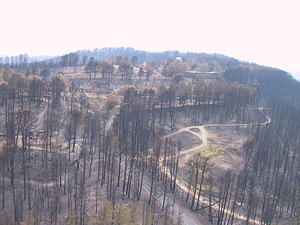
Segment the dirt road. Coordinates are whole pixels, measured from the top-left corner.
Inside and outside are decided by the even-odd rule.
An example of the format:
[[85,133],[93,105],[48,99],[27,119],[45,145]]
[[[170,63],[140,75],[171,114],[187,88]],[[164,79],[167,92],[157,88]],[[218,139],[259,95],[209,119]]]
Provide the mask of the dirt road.
[[[183,128],[173,133],[167,135],[163,138],[168,138],[185,131],[186,132],[188,132],[202,140],[202,144],[199,145],[185,150],[180,152],[179,155],[182,155],[193,152],[193,151],[197,150],[202,147],[206,146],[208,143],[208,133],[206,129],[208,127],[235,127],[239,126],[240,127],[259,126],[265,126],[271,123],[271,119],[264,111],[265,108],[258,108],[264,115],[266,119],[266,121],[261,123],[257,122],[253,123],[245,123],[239,124],[241,123],[223,124],[209,124],[198,126],[191,126]],[[202,132],[198,133],[191,130],[196,129],[195,128],[200,130]]]

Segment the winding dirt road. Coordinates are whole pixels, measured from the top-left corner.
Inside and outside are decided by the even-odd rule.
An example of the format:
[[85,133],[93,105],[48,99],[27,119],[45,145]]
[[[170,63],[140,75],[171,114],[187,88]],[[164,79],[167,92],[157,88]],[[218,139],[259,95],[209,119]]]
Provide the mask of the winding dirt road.
[[[208,127],[235,127],[239,126],[240,127],[259,126],[265,126],[271,123],[271,119],[264,111],[265,108],[258,108],[258,110],[262,112],[267,120],[265,122],[245,123],[239,124],[241,123],[223,124],[209,124],[198,126],[191,126],[180,129],[177,131],[167,135],[163,138],[168,138],[185,131],[188,132],[197,137],[203,142],[199,145],[185,150],[180,152],[179,155],[183,155],[189,153],[190,153],[198,149],[207,145],[208,145],[208,133],[206,129]],[[190,129],[195,129],[195,128],[200,130],[200,133],[195,132]]]
[[[177,131],[167,135],[163,137],[165,138],[169,138],[175,135],[185,131],[190,133],[195,136],[199,138],[202,142],[200,145],[184,150],[179,153],[179,156],[182,155],[186,154],[191,153],[198,150],[202,147],[208,145],[208,133],[206,129],[208,127],[238,127],[261,126],[265,126],[271,123],[271,118],[263,111],[267,108],[257,108],[258,110],[262,112],[266,119],[266,121],[264,122],[245,123],[241,124],[240,123],[224,124],[210,124],[198,126],[191,126],[180,129]],[[189,225],[197,225],[201,224],[198,219],[192,212],[188,211],[186,211],[182,209],[183,210],[182,217],[184,224]],[[188,185],[184,180],[179,177],[177,177],[176,181],[176,185],[181,188],[184,192],[189,192]],[[170,171],[167,171],[163,170],[163,162],[161,159],[160,163],[160,167],[161,171],[165,173],[171,179],[171,175]],[[191,130],[196,128],[199,129],[201,133],[198,133]],[[175,208],[180,208],[176,205],[175,203]]]

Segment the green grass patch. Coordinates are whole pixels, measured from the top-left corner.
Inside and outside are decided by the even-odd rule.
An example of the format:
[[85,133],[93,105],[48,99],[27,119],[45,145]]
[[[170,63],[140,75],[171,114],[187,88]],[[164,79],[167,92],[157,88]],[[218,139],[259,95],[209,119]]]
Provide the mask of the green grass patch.
[[215,156],[222,151],[224,151],[224,148],[218,145],[214,144],[209,144],[200,148],[195,151],[195,154],[199,153],[204,157],[208,157],[210,158]]

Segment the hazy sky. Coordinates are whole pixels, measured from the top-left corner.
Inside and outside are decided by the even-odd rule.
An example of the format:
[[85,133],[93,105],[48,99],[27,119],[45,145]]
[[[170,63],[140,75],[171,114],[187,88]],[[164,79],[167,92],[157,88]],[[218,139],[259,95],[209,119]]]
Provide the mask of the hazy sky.
[[300,0],[251,0],[247,1],[241,0],[136,0],[36,0],[0,0],[1,5],[0,22],[1,27],[0,40],[0,55],[13,55],[24,53],[31,55],[52,55],[61,54],[80,49],[91,49],[105,47],[116,47],[123,46],[152,51],[171,50],[192,51],[225,54],[239,59],[277,67],[291,71],[300,71],[300,29]]

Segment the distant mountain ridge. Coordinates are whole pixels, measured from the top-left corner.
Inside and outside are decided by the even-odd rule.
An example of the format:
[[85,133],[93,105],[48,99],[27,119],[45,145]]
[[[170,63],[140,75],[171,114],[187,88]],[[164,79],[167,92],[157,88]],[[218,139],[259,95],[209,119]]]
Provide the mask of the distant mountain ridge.
[[219,57],[220,58],[224,58],[232,60],[232,62],[237,62],[239,61],[235,59],[224,55],[218,54],[197,53],[195,52],[182,52],[174,50],[169,51],[153,52],[141,50],[137,50],[133,48],[127,47],[129,48],[122,47],[120,48],[99,48],[92,50],[80,50],[73,53],[83,56],[93,57],[97,60],[104,60],[112,56],[117,56],[128,57],[137,56],[139,61],[142,62],[157,61],[161,61],[169,59],[178,57],[189,58],[194,58],[198,56],[208,55],[213,56]]
[[[271,68],[272,71],[280,71],[288,77],[291,78],[290,74],[281,70],[269,67],[263,66],[258,65],[254,63],[244,62],[234,58],[220,54],[214,54],[191,52],[182,52],[174,50],[171,51],[153,52],[142,50],[137,50],[133,48],[129,47],[119,47],[117,48],[110,47],[106,48],[97,48],[93,50],[80,50],[73,52],[60,56],[44,56],[30,57],[26,54],[17,56],[5,57],[0,58],[0,63],[7,64],[11,63],[15,65],[19,62],[21,64],[25,62],[28,63],[46,63],[53,64],[58,63],[64,60],[69,57],[78,56],[78,63],[82,65],[87,63],[88,59],[92,57],[96,60],[99,61],[107,60],[111,57],[121,56],[122,57],[126,57],[130,60],[133,56],[137,57],[137,61],[140,63],[147,62],[164,62],[170,59],[173,59],[177,57],[181,57],[185,60],[194,59],[196,58],[203,61],[206,61],[220,64],[226,70],[232,69],[235,67],[243,65],[247,67],[252,68],[251,71],[255,68],[253,67],[263,69],[265,72],[267,67],[269,72]],[[300,79],[300,72],[297,78]]]
[[171,51],[153,52],[141,50],[137,50],[133,48],[128,47],[124,47],[116,48],[110,47],[108,48],[97,48],[93,50],[80,50],[68,53],[63,55],[57,56],[29,56],[25,54],[16,56],[5,56],[1,57],[4,64],[8,59],[9,61],[13,60],[16,62],[18,58],[27,59],[27,62],[33,62],[37,61],[38,62],[43,61],[48,62],[59,61],[63,57],[74,54],[78,55],[81,58],[88,57],[88,58],[92,57],[96,60],[100,61],[105,60],[113,56],[130,57],[136,56],[139,62],[164,61],[170,59],[178,57],[186,58],[186,59],[199,57],[200,56],[206,56],[215,57],[220,59],[229,62],[233,65],[238,64],[239,60],[220,54],[215,53],[215,54],[202,53],[192,52],[182,52],[174,50]]

